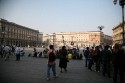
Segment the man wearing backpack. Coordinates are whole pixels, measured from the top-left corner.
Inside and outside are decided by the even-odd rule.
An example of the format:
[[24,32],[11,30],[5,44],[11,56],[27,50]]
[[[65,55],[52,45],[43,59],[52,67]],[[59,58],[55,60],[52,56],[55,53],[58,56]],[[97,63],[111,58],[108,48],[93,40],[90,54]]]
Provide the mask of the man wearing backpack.
[[50,48],[47,54],[48,55],[47,68],[48,66],[47,71],[47,80],[50,80],[50,70],[51,68],[53,72],[53,76],[56,77],[57,77],[56,72],[56,63],[55,62],[56,58],[56,54],[54,50],[54,46],[52,45],[49,46]]

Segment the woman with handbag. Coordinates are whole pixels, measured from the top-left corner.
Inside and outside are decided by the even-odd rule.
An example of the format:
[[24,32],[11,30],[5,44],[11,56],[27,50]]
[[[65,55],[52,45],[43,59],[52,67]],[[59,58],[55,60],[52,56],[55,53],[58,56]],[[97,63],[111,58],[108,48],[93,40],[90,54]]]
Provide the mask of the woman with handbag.
[[61,71],[59,72],[63,73],[63,68],[66,72],[67,70],[67,63],[68,61],[67,54],[68,56],[67,51],[65,46],[63,46],[60,52],[60,57],[59,66],[61,69]]

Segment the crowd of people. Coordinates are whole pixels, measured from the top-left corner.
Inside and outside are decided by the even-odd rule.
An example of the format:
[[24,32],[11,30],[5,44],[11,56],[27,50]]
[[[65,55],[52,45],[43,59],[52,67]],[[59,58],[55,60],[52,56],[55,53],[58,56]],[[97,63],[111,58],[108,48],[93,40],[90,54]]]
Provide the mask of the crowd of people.
[[[66,72],[67,72],[67,62],[69,62],[68,55],[70,54],[72,55],[72,59],[82,59],[83,55],[85,58],[85,67],[87,67],[90,71],[94,71],[93,70],[98,72],[102,72],[102,75],[105,76],[107,75],[110,79],[112,76],[114,83],[117,83],[118,72],[119,73],[120,79],[120,83],[124,83],[124,79],[125,65],[125,49],[122,49],[122,46],[119,44],[115,44],[113,48],[107,45],[103,47],[101,46],[91,47],[86,47],[86,51],[84,48],[82,55],[80,52],[78,48],[70,49],[66,49],[66,46],[61,46],[63,47],[58,50],[55,50],[53,45],[50,45],[49,48],[44,50],[42,54],[42,52],[37,52],[36,48],[33,49],[34,55],[33,53],[33,57],[37,57],[39,53],[39,57],[40,57],[44,54],[46,54],[47,60],[47,80],[50,80],[50,70],[52,69],[54,78],[55,77],[58,77],[56,73],[56,64],[55,62],[56,58],[59,58],[59,63],[60,71],[61,73]],[[18,61],[20,60],[21,52],[22,51],[20,47],[21,46],[16,46],[16,47],[8,45],[2,46],[1,44],[0,49],[0,53],[1,57],[5,59],[5,61],[8,60],[11,55],[13,56],[14,55],[16,56],[15,60]],[[113,72],[110,71],[114,70],[113,71]]]
[[16,56],[16,61],[19,61],[20,59],[21,54],[23,57],[24,53],[22,49],[21,49],[19,45],[15,46],[9,45],[0,45],[0,56],[2,59],[3,57],[5,61],[9,60],[10,55],[11,56],[15,56],[14,55]]
[[[69,54],[70,55],[72,56],[69,58],[74,59],[80,59],[78,60],[82,59],[83,56],[82,53],[81,54],[79,48],[66,48],[66,45],[65,47],[67,51],[67,58]],[[56,54],[57,58],[60,58],[62,47],[58,48],[60,49],[55,49]],[[49,49],[45,48],[43,51],[43,55],[46,59],[47,56],[47,53]]]
[[[95,68],[94,70],[98,72],[102,71],[102,75],[105,76],[106,76],[106,73],[108,77],[111,78],[111,76],[112,76],[114,83],[117,83],[118,72],[119,73],[120,79],[120,83],[124,83],[124,79],[125,63],[125,51],[120,44],[115,44],[113,48],[107,45],[103,48],[100,46],[96,46],[95,48],[93,47],[91,48],[89,47],[88,46],[84,52],[85,60],[85,67],[88,67],[89,70],[93,71],[92,68],[93,65],[95,65],[94,68]],[[111,72],[112,71],[114,72]]]
[[[119,44],[115,44],[113,48],[109,46],[108,45],[104,46],[104,48],[100,46],[92,47],[87,47],[86,50],[83,50],[83,54],[85,57],[85,67],[86,67],[91,71],[93,71],[94,68],[94,71],[101,72],[103,76],[107,76],[106,75],[110,78],[113,78],[113,82],[116,83],[117,83],[117,78],[119,74],[120,79],[120,83],[124,83],[124,79],[125,65],[125,49],[122,49],[122,46]],[[74,52],[73,50],[71,51],[72,50],[67,50],[65,46],[63,46],[62,49],[58,50],[60,51],[59,54],[60,52],[59,61],[60,72],[62,73],[64,68],[65,73],[67,70],[67,57],[68,53]],[[50,56],[49,55],[53,50],[55,55],[57,58],[56,52],[54,50],[53,46],[50,46],[50,50],[49,50],[47,55],[49,56],[48,59],[48,65],[47,76],[47,80],[50,80],[50,70],[52,67],[53,74],[56,78],[57,77],[56,73],[55,64],[56,64],[54,59],[51,63],[49,60]],[[112,71],[114,72],[111,72]]]

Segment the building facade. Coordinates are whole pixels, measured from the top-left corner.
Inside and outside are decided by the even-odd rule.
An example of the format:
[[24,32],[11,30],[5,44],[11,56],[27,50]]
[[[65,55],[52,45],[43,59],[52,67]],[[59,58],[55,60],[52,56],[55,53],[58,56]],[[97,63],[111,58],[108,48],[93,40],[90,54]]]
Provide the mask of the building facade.
[[[113,45],[116,43],[122,44],[123,42],[123,36],[122,38],[123,31],[122,24],[120,24],[116,26],[112,29],[113,31]],[[125,21],[124,23],[124,28],[125,26]],[[125,29],[124,30],[125,32]],[[125,34],[124,33],[124,35],[125,35]]]
[[2,19],[0,19],[0,44],[3,45],[1,44],[6,45],[6,44],[11,45],[19,45],[24,47],[27,46],[38,46],[39,45],[38,42],[40,42],[39,39],[39,31],[37,30],[31,29],[27,27],[21,25],[15,24],[17,23],[10,22],[6,20]]
[[[45,45],[49,45],[52,44],[56,46],[57,47],[63,46],[63,45],[71,47],[85,47],[90,46],[88,47],[92,46],[96,46],[101,44],[99,43],[106,45],[106,44],[111,45],[112,43],[112,37],[107,35],[103,34],[103,32],[97,31],[92,31],[88,32],[64,32],[56,33],[48,34],[43,36],[43,40]],[[101,32],[101,36],[100,34]]]

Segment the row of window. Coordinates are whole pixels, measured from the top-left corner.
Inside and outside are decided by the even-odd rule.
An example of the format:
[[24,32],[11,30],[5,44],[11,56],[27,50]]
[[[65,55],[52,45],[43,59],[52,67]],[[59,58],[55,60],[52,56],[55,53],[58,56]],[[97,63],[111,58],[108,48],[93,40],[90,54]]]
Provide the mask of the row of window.
[[[72,41],[70,40],[74,41],[76,40],[79,41],[87,41],[89,39],[87,38],[82,38],[84,37],[80,38],[69,38],[71,37],[66,38],[62,38],[58,37],[59,38],[55,38],[53,39],[58,40],[63,41],[61,40]],[[49,38],[50,40],[54,38],[52,37]]]
[[[29,29],[27,29],[27,28],[25,29],[25,28],[19,26],[13,26],[11,24],[10,25],[3,22],[3,24],[1,23],[1,26],[0,27],[1,27],[1,33],[0,33],[1,34],[0,37],[4,37],[2,35],[4,35],[7,38],[25,39],[25,40],[37,40],[38,34],[39,32],[33,31],[33,30],[29,30]],[[4,34],[3,34],[4,33]]]

